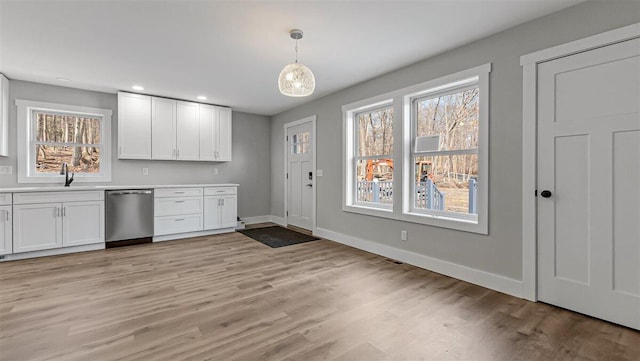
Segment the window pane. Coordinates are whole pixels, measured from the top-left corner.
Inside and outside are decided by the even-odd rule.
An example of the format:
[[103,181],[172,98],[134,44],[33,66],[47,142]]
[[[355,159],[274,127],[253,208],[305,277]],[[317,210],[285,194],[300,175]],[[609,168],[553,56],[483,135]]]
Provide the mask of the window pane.
[[356,170],[357,178],[356,185],[356,202],[371,202],[385,204],[392,204],[393,197],[393,162],[391,159],[377,158],[379,159],[358,160],[356,164]]
[[53,114],[41,112],[35,112],[36,132],[36,141],[43,142],[71,143],[90,144],[100,144],[100,119],[70,115]]
[[41,145],[36,145],[36,167],[35,169],[37,173],[60,173],[62,163],[67,162],[69,172],[80,173],[100,173],[100,147],[65,147]]
[[473,149],[479,146],[478,134],[479,112],[479,89],[478,87],[454,93],[431,98],[421,99],[417,102],[417,136],[434,136],[439,137],[439,149],[433,150],[450,150]]
[[414,207],[420,209],[427,209],[440,210],[459,213],[476,214],[477,200],[478,154],[473,154],[460,155],[427,157],[414,157],[415,170]]
[[393,154],[393,108],[390,107],[373,111],[358,113],[356,116],[356,121],[358,141],[358,156],[385,155]]

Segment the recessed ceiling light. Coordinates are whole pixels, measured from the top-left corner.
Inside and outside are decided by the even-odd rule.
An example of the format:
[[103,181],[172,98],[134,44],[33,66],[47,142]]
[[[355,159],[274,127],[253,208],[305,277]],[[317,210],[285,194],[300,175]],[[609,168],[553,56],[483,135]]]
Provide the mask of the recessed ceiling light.
[[144,89],[145,88],[139,85],[135,85],[131,87],[133,88],[131,89],[138,91],[143,91]]
[[197,99],[202,100],[207,100],[207,97],[205,96],[199,95],[201,96],[197,96]]
[[70,82],[70,79],[62,77],[58,77],[56,78],[58,81],[65,82]]

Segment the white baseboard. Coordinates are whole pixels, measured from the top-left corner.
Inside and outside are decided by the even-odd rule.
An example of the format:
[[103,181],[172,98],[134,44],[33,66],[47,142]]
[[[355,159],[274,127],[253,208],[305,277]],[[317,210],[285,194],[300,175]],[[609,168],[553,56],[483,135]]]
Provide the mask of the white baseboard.
[[313,234],[317,236],[385,257],[397,260],[428,270],[478,285],[520,298],[524,298],[525,294],[522,281],[465,266],[405,250],[393,247],[356,237],[343,234],[326,229],[320,228],[316,228]]
[[173,240],[204,236],[226,233],[235,232],[235,227],[230,228],[218,229],[214,230],[202,231],[183,233],[164,235],[158,236],[153,236],[153,242],[160,242]]
[[252,224],[263,223],[272,222],[272,216],[270,215],[263,215],[263,216],[243,217],[240,219],[243,221],[248,225]]
[[105,249],[105,243],[103,242],[101,243],[77,246],[58,248],[46,250],[10,254],[0,257],[0,261],[8,261],[40,257],[58,255],[81,252],[99,250]]
[[282,226],[286,226],[286,222],[285,218],[274,216],[272,214],[271,218],[271,222],[275,223]]

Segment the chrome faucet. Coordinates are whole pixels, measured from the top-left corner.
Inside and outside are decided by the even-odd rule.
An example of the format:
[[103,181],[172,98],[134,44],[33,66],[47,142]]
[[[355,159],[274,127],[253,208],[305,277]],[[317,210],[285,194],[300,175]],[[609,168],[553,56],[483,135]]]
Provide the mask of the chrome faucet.
[[65,162],[63,162],[61,166],[60,176],[61,175],[65,175],[65,187],[69,187],[72,182],[73,182],[75,173],[72,173],[71,177],[69,177],[68,168],[68,164]]

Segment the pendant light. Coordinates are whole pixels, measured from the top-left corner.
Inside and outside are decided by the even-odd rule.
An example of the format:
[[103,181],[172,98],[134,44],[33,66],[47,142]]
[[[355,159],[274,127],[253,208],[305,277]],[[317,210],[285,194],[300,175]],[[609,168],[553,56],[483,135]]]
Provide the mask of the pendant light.
[[295,49],[296,53],[296,58],[295,63],[286,65],[280,73],[278,80],[279,91],[284,95],[292,97],[302,97],[310,95],[314,92],[315,86],[315,77],[309,68],[302,64],[298,63],[298,48],[297,41],[303,37],[303,32],[297,28],[290,31],[290,37],[296,41]]

